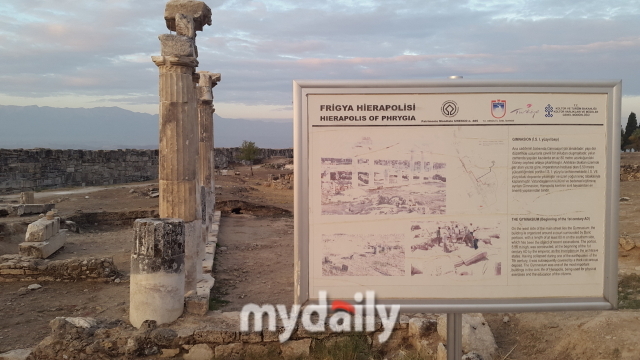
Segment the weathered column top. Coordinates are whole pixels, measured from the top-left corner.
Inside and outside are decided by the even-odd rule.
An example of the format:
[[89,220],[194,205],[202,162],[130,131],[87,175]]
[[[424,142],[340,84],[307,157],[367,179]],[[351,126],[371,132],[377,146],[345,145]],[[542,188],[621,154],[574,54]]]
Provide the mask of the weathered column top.
[[200,80],[199,85],[202,87],[214,87],[218,84],[217,83],[221,81],[221,74],[219,73],[212,73],[208,71],[198,71],[198,74],[200,74]]
[[207,103],[211,103],[213,99],[212,87],[213,89],[221,79],[221,73],[212,73],[208,71],[198,71],[199,76],[200,74],[198,92],[200,102]]
[[[180,35],[188,36],[192,33],[195,38],[195,31],[202,31],[205,24],[206,25],[212,25],[211,18],[212,13],[210,8],[202,1],[188,0],[171,0],[166,4],[164,16],[167,28],[172,31],[176,31]],[[181,19],[176,17],[180,14],[185,15],[191,18],[193,23],[193,31],[191,31],[190,26],[184,23]]]
[[[211,25],[211,10],[203,1],[185,0],[171,0],[166,4],[164,17],[168,29],[177,33],[175,34],[163,34],[158,37],[161,43],[161,56],[153,56],[152,59],[157,66],[178,66],[197,67],[198,63],[197,59],[198,55],[197,47],[195,43],[196,31],[202,31],[205,25]],[[199,80],[194,78],[194,82]]]

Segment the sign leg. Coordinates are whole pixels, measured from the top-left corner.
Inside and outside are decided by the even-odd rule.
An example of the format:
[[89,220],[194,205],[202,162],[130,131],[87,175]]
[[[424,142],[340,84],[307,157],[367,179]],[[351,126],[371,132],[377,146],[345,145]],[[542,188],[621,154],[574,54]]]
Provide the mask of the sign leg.
[[460,360],[462,355],[462,313],[447,313],[447,360]]

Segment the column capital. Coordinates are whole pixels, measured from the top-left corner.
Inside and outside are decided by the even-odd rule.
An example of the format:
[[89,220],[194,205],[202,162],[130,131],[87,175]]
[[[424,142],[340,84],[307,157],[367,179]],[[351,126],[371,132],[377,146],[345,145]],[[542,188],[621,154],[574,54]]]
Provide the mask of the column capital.
[[194,68],[198,66],[199,62],[195,57],[181,56],[151,56],[152,60],[158,67],[165,66],[178,66]]
[[199,85],[203,87],[214,87],[218,84],[217,83],[221,81],[221,74],[219,73],[214,73],[207,71],[198,71],[198,74],[200,74],[200,80]]
[[218,73],[212,73],[208,71],[199,71],[199,82],[198,91],[199,103],[206,105],[212,105],[213,95],[212,90],[217,84],[221,79],[221,75]]
[[[202,31],[204,26],[205,25],[212,25],[211,19],[212,13],[210,7],[201,1],[189,0],[171,0],[166,3],[164,18],[168,29],[179,33],[184,31],[191,32],[189,24],[183,31],[180,22],[184,20],[180,18],[179,14],[185,15],[193,20],[193,35],[195,38],[195,31]],[[182,35],[186,35],[184,32]]]

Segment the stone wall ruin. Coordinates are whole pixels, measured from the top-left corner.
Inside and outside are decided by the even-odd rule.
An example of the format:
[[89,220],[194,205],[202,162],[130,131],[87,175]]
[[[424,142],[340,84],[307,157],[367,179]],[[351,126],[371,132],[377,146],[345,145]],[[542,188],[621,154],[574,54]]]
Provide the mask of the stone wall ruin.
[[[139,182],[158,179],[158,150],[65,150],[43,149],[0,149],[0,194],[18,193],[26,189],[34,190],[80,186],[100,186],[123,183]],[[215,168],[227,168],[231,162],[235,161],[240,152],[240,148],[215,148]],[[293,157],[293,149],[260,149],[259,160],[274,157]]]
[[63,260],[56,260],[36,259],[32,257],[15,254],[0,255],[0,282],[31,281],[61,281],[66,282],[83,280],[109,282],[118,278],[120,274],[113,262],[112,258],[97,258],[93,257],[85,258],[75,258]]

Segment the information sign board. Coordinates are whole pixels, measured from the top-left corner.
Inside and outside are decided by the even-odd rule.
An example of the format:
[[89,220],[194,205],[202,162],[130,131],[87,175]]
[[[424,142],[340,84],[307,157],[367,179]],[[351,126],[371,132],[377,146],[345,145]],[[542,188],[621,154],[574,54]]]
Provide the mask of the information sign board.
[[403,304],[403,309],[446,312],[587,309],[608,309],[617,307],[617,235],[620,140],[620,82],[485,82],[451,80],[442,82],[412,81],[294,81],[294,115],[296,303],[317,299],[319,291],[326,291],[331,299],[351,299],[355,292],[375,291],[378,302]]

